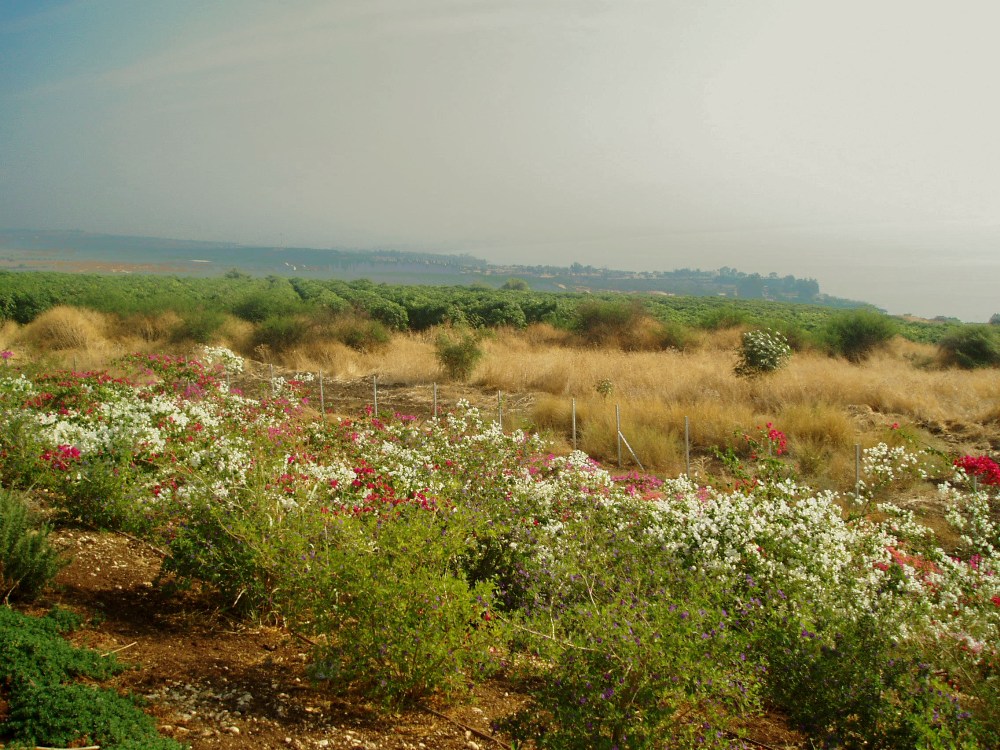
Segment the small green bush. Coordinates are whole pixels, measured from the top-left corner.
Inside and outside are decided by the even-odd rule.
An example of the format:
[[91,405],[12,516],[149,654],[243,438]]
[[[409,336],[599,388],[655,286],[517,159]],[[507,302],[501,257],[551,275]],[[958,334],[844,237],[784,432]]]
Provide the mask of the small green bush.
[[14,492],[0,488],[0,599],[14,598],[29,600],[35,597],[67,562],[47,539],[51,529],[32,517],[22,496]]
[[252,338],[252,344],[254,348],[266,346],[273,352],[280,352],[287,351],[302,344],[307,338],[309,331],[309,325],[307,321],[298,317],[286,316],[273,316],[265,319],[257,325]]
[[791,356],[792,350],[786,338],[778,332],[768,329],[747,331],[743,334],[740,348],[738,354],[739,360],[735,368],[736,374],[743,377],[753,377],[776,371],[785,365]]
[[434,512],[415,506],[398,506],[390,518],[369,514],[338,516],[298,538],[308,540],[301,556],[284,556],[291,565],[286,575],[294,601],[287,606],[291,619],[325,637],[326,644],[315,648],[313,676],[361,691],[366,696],[389,707],[411,704],[435,694],[449,695],[466,693],[469,685],[496,668],[490,647],[503,647],[489,620],[493,590],[491,582],[470,583],[455,564],[468,552],[471,529],[453,515],[443,524]]
[[193,341],[200,344],[207,344],[212,342],[219,330],[225,322],[225,314],[219,310],[211,309],[197,309],[180,312],[181,320],[171,332],[171,338],[173,342]]
[[200,493],[192,498],[185,523],[179,526],[168,547],[169,553],[162,564],[162,574],[175,574],[179,588],[189,587],[196,582],[208,584],[219,594],[225,606],[244,615],[261,615],[270,611],[276,585],[274,576],[267,563],[270,544],[268,539],[274,519],[261,505],[261,498],[251,491],[246,491],[241,503],[221,504],[211,497]]
[[647,314],[643,307],[638,302],[623,300],[588,300],[579,304],[575,312],[573,326],[574,331],[588,344],[603,345],[627,339]]
[[27,488],[36,483],[44,468],[38,459],[44,449],[38,438],[35,426],[26,413],[11,409],[0,411],[0,484],[9,487]]
[[1000,366],[1000,331],[997,326],[987,325],[967,325],[956,329],[942,338],[939,344],[939,351],[942,361],[947,365],[970,369]]
[[470,331],[463,331],[455,337],[445,332],[440,333],[435,341],[436,356],[439,363],[444,370],[448,378],[455,380],[467,380],[484,353],[475,335]]
[[378,351],[385,348],[391,340],[391,333],[385,324],[364,316],[354,315],[341,317],[331,328],[331,334],[335,339],[360,352]]
[[829,319],[823,331],[823,337],[831,354],[843,356],[853,363],[861,362],[877,349],[885,345],[896,333],[896,326],[888,316],[871,309],[858,309],[838,314]]
[[963,709],[925,661],[901,652],[886,634],[873,615],[857,621],[829,621],[811,631],[794,617],[774,618],[760,637],[769,661],[767,685],[770,700],[811,737],[819,738],[823,746],[859,750],[866,748],[977,748],[975,729],[962,715]]

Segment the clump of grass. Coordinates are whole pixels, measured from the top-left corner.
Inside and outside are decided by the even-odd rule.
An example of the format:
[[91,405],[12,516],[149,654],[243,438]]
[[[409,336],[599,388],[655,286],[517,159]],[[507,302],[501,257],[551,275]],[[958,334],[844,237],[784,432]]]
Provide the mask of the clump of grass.
[[94,311],[66,306],[58,306],[45,311],[29,324],[22,328],[18,336],[19,341],[29,343],[34,347],[44,351],[61,351],[92,348],[105,342],[105,334],[107,327],[105,316]]

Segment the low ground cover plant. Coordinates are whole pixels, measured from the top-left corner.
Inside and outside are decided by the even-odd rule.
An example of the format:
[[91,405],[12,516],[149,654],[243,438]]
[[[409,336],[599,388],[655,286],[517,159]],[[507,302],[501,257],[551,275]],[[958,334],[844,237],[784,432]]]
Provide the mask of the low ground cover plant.
[[80,618],[65,610],[52,610],[46,617],[36,618],[21,614],[5,606],[0,606],[0,697],[6,702],[6,717],[0,723],[0,737],[11,747],[76,747],[95,744],[113,750],[181,750],[181,745],[158,735],[153,720],[142,711],[136,700],[93,684],[126,669],[113,655],[105,656],[93,650],[73,647],[63,638],[63,634],[80,626]]
[[[7,367],[0,376],[0,434],[15,428],[28,439],[3,445],[0,477],[48,489],[69,514],[146,536],[168,552],[164,580],[210,586],[229,607],[281,619],[315,643],[313,675],[393,708],[439,696],[455,698],[496,669],[521,682],[531,703],[502,727],[511,739],[544,747],[740,747],[734,720],[776,705],[822,747],[994,747],[998,736],[1000,611],[998,492],[986,461],[959,458],[958,465],[929,464],[909,447],[873,446],[858,497],[817,490],[799,481],[786,460],[787,438],[774,424],[752,430],[730,451],[727,481],[709,483],[609,473],[580,452],[553,456],[537,435],[505,431],[465,404],[426,423],[404,416],[318,420],[297,377],[273,379],[255,399],[227,385],[239,358],[215,348],[200,358],[132,355],[107,372],[29,372]],[[937,483],[962,546],[944,550],[910,512],[891,506],[892,488],[924,480],[917,468]]]

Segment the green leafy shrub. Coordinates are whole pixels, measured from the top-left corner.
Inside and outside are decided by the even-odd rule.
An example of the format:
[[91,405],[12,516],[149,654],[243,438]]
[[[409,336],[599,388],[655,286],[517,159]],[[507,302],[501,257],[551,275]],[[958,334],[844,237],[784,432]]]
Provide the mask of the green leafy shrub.
[[735,368],[736,374],[745,377],[752,377],[776,371],[785,365],[791,356],[792,350],[786,338],[778,332],[768,329],[747,331],[743,334],[740,348],[738,354],[739,360]]
[[494,668],[490,648],[501,645],[488,620],[493,588],[489,582],[468,583],[455,564],[467,549],[467,529],[453,517],[443,524],[432,510],[402,505],[389,515],[365,514],[321,518],[322,526],[313,526],[308,554],[284,557],[297,564],[285,575],[298,583],[291,614],[318,633],[337,636],[315,650],[313,672],[317,678],[352,687],[383,704],[394,707],[412,703],[437,692],[447,695],[465,692],[471,680]]
[[[0,410],[0,484],[11,487],[26,488],[38,481],[43,469],[38,459],[44,450],[27,415],[16,410]],[[9,381],[16,386],[23,381]]]
[[896,333],[896,326],[888,316],[870,309],[859,309],[842,313],[830,318],[823,330],[823,336],[830,351],[835,354],[843,356],[853,363],[861,362],[877,349],[885,345]]
[[479,343],[477,336],[470,331],[464,330],[453,335],[443,331],[437,337],[435,343],[436,356],[439,364],[444,370],[448,378],[455,380],[467,380],[484,353]]
[[265,346],[274,352],[284,352],[299,346],[307,339],[309,332],[309,323],[305,319],[289,316],[271,316],[259,323],[253,332],[252,343],[253,348]]
[[261,506],[252,492],[245,492],[241,503],[220,503],[211,497],[198,495],[192,498],[184,523],[178,528],[169,543],[168,554],[163,563],[161,574],[174,574],[181,587],[188,587],[196,581],[208,584],[221,596],[226,606],[246,615],[265,613],[272,608],[275,578],[267,563],[270,546],[269,535],[279,513],[275,508],[269,516],[266,508]]
[[341,316],[329,328],[329,334],[335,339],[360,352],[378,351],[385,348],[391,340],[391,334],[385,324],[362,315]]
[[988,325],[968,325],[955,329],[940,340],[938,345],[941,358],[945,364],[966,369],[1000,366],[1000,331],[997,326]]
[[769,698],[811,737],[821,738],[822,746],[859,750],[863,748],[976,747],[972,728],[957,701],[951,699],[948,687],[932,674],[929,664],[903,653],[885,633],[874,615],[856,621],[828,619],[815,626],[803,627],[800,619],[790,615],[773,618],[763,641],[769,664],[767,684]]
[[601,345],[623,341],[629,337],[646,313],[638,302],[623,300],[587,300],[577,306],[574,316],[573,329],[586,343]]
[[32,517],[22,496],[12,491],[0,488],[0,599],[14,598],[31,599],[50,582],[55,575],[67,562],[51,544],[48,539],[50,528]]
[[745,716],[759,709],[759,667],[748,657],[753,610],[729,605],[723,587],[698,571],[691,571],[648,536],[638,503],[631,512],[595,506],[562,525],[556,539],[541,539],[542,545],[559,551],[530,570],[532,600],[519,617],[510,617],[511,639],[541,658],[526,667],[531,702],[502,727],[518,741],[533,741],[538,748],[573,748],[720,747],[729,744],[721,731],[728,710]]
[[0,606],[0,697],[6,700],[9,714],[0,726],[0,738],[12,743],[63,747],[97,744],[110,750],[181,750],[178,742],[158,736],[153,720],[141,711],[136,700],[90,684],[77,684],[76,679],[104,680],[126,668],[113,656],[105,657],[93,650],[73,647],[60,635],[79,626],[79,619],[66,611],[54,610],[44,618],[33,618]]
[[179,313],[181,320],[171,331],[171,339],[175,342],[192,341],[196,343],[205,344],[211,343],[217,335],[219,330],[225,322],[225,315],[222,311],[210,308],[200,308],[192,310],[184,310]]

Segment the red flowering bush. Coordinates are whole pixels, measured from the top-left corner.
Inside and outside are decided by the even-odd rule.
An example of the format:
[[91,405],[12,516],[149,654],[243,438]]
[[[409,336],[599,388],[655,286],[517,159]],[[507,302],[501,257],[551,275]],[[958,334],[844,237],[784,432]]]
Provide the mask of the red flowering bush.
[[71,465],[80,459],[81,453],[79,449],[74,446],[65,444],[60,444],[54,449],[44,451],[41,456],[41,460],[50,466],[53,470],[62,471],[67,471]]
[[981,484],[993,486],[1000,486],[1000,466],[986,455],[977,457],[966,455],[954,461],[954,465],[965,472],[969,477],[976,477]]

